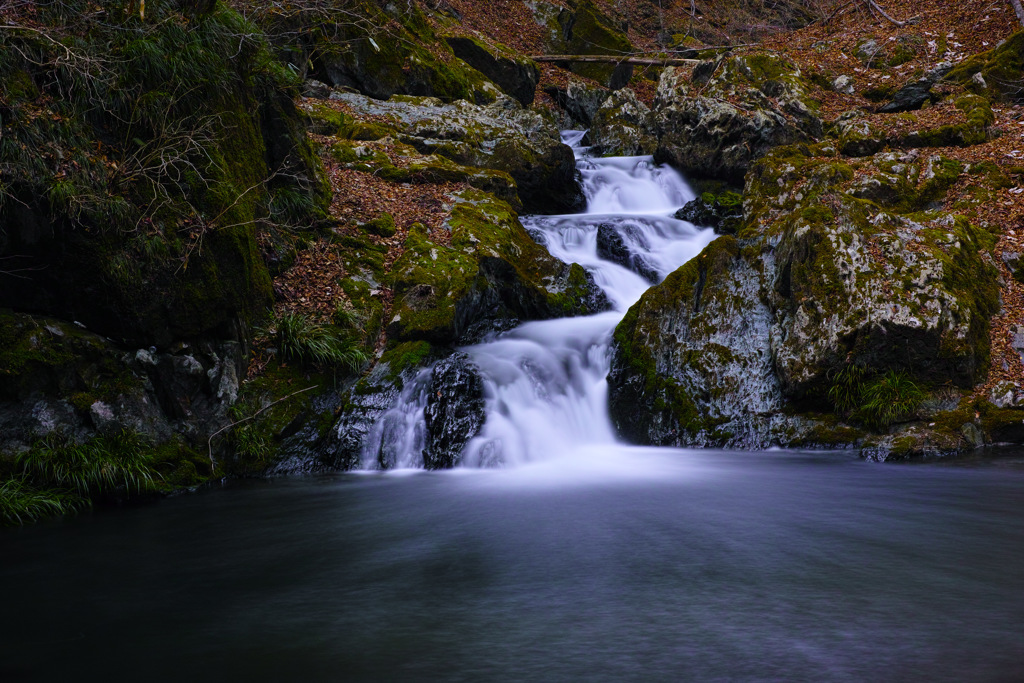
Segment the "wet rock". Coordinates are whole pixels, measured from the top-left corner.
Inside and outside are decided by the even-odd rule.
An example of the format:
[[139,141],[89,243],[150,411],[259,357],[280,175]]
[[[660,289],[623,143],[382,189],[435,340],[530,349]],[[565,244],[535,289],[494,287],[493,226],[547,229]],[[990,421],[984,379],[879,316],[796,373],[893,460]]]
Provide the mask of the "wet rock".
[[597,253],[599,257],[620,265],[636,273],[653,284],[657,283],[660,279],[658,272],[641,258],[630,251],[618,228],[610,224],[600,224],[597,230]]
[[658,145],[654,130],[654,120],[649,108],[638,100],[634,92],[627,87],[612,93],[601,105],[594,116],[590,129],[592,153],[601,156],[635,156],[652,154]]
[[513,52],[503,53],[472,38],[460,36],[452,36],[445,39],[455,55],[486,76],[508,94],[525,106],[532,104],[534,100],[536,87],[539,81],[539,70],[532,61],[516,56]]
[[463,448],[480,432],[485,420],[484,406],[483,381],[479,371],[466,354],[458,352],[441,361],[433,368],[424,413],[426,428],[426,442],[423,451],[423,461],[425,469],[448,469],[460,464]]
[[570,76],[566,88],[549,87],[544,90],[566,113],[560,127],[571,129],[590,128],[599,108],[608,97],[610,92],[607,88]]
[[676,212],[674,218],[687,221],[699,227],[712,227],[720,234],[735,234],[743,219],[742,208],[742,196],[737,193],[728,191],[718,194],[707,192],[689,202]]

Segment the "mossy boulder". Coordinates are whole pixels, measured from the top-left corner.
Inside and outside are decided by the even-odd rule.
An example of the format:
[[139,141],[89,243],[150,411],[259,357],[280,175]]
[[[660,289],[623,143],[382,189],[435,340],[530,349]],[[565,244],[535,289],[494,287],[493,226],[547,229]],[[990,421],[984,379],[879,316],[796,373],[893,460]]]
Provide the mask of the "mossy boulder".
[[471,37],[461,36],[448,36],[445,40],[456,56],[484,75],[496,84],[507,94],[526,106],[533,103],[540,73],[535,63],[502,46],[487,44]]
[[596,112],[590,127],[590,140],[592,147],[592,152],[601,156],[632,156],[653,154],[657,146],[657,141],[654,131],[654,120],[649,108],[638,100],[634,92],[627,87],[611,93]]
[[730,57],[699,64],[693,71],[693,84],[687,85],[676,67],[666,68],[661,77],[654,109],[659,136],[655,158],[694,175],[708,176],[740,183],[751,162],[775,147],[818,137],[822,134],[822,124],[816,112],[818,105],[810,98],[800,70],[785,57],[770,52],[755,55]]
[[[989,363],[989,324],[999,305],[997,273],[989,253],[995,243],[991,234],[961,216],[935,209],[949,189],[966,178],[963,164],[938,156],[923,158],[916,152],[879,154],[855,168],[836,158],[834,149],[798,145],[775,149],[752,166],[744,192],[744,217],[736,238],[722,237],[644,296],[616,329],[609,387],[612,416],[623,435],[641,442],[708,445],[825,444],[820,435],[849,429],[887,433],[891,422],[870,406],[852,411],[839,403],[841,377],[854,367],[866,383],[925,396],[931,388],[954,387],[966,392],[984,379]],[[915,440],[905,451],[969,447],[970,440],[937,435],[929,440]],[[864,194],[865,178],[888,184],[893,192],[870,199]],[[914,422],[915,410],[900,418]]]
[[446,104],[437,99],[396,96],[384,103],[354,93],[336,93],[336,97],[349,106],[356,116],[389,121],[401,140],[423,154],[444,157],[460,165],[506,173],[514,180],[525,209],[537,213],[564,213],[580,208],[583,201],[575,170],[575,160],[571,149],[562,143],[557,128],[542,116],[523,108],[514,100],[503,98],[488,106],[479,106],[463,101]]
[[[946,80],[958,83],[982,95],[993,96],[1006,101],[1019,102],[1024,98],[1024,35],[1024,31],[1019,31],[993,50],[972,57],[959,64],[949,72]],[[976,79],[975,75],[981,75],[981,80]]]
[[474,338],[489,330],[520,319],[541,319],[592,313],[607,307],[607,302],[589,276],[578,264],[570,266],[557,260],[531,239],[507,204],[474,189],[458,194],[447,228],[450,232],[450,245],[445,245],[431,240],[424,230],[414,228],[406,239],[404,254],[392,269],[395,300],[392,319],[387,327],[389,338],[396,341],[424,340],[434,344],[449,344]]
[[[535,0],[526,4],[541,27],[546,50],[549,54],[570,55],[602,55],[623,56],[632,53],[632,47],[627,37],[599,8],[592,0],[573,0],[568,3],[555,4],[541,0]],[[566,62],[563,66],[575,73],[597,82],[608,88],[617,89],[626,85],[632,77],[632,64]]]
[[757,272],[742,258],[740,245],[732,235],[716,239],[699,255],[650,290],[629,311],[615,331],[613,357],[609,379],[611,417],[619,433],[633,442],[663,445],[727,445],[762,448],[771,442],[770,416],[783,405],[778,384],[771,371],[772,357],[767,341],[772,320],[770,312],[759,297]]
[[430,22],[417,5],[402,6],[369,2],[348,3],[346,19],[342,22],[330,13],[303,12],[301,8],[268,14],[263,22],[270,34],[279,36],[298,52],[296,63],[312,63],[314,77],[336,87],[351,88],[374,98],[386,99],[395,94],[438,97],[447,101],[463,99],[479,103],[491,103],[501,91],[481,73],[454,55],[446,42],[436,34]]

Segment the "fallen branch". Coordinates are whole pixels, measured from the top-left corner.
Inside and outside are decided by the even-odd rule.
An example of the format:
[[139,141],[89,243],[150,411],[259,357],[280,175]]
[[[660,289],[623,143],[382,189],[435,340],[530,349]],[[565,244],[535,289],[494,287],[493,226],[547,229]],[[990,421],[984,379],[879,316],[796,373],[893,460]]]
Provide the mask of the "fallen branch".
[[887,13],[873,0],[864,0],[871,10],[879,14],[897,26],[902,27],[909,23],[906,21],[899,21]]
[[1020,0],[1010,0],[1010,1],[1021,24],[1024,25],[1024,7],[1022,5]]
[[534,55],[529,58],[539,62],[590,62],[619,64],[623,63],[632,64],[661,66],[697,64],[702,60],[695,59],[671,58],[649,58],[623,57],[611,55]]
[[313,385],[287,395],[265,406],[251,415],[231,423],[211,434],[208,440],[208,455],[211,465],[211,475],[215,470],[215,463],[212,450],[212,440],[218,435],[240,424],[253,420],[265,411],[282,402],[299,394],[318,388],[319,385]]

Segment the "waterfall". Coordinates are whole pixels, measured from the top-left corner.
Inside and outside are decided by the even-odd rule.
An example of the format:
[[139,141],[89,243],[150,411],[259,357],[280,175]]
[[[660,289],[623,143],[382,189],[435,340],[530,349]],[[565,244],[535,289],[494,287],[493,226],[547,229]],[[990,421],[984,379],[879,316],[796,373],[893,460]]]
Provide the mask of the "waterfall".
[[[563,132],[563,141],[574,149],[588,206],[583,214],[552,216],[523,216],[523,225],[554,256],[568,263],[578,263],[590,272],[611,301],[614,310],[596,315],[525,323],[486,342],[462,348],[480,369],[485,386],[486,419],[480,434],[466,446],[461,464],[466,467],[510,466],[572,454],[582,449],[617,443],[607,408],[607,381],[612,333],[630,306],[650,287],[699,253],[715,237],[714,232],[671,217],[675,211],[696,195],[676,171],[656,164],[651,156],[592,158],[581,144],[584,131]],[[423,414],[430,371],[426,370],[407,385],[396,405],[375,425],[368,438],[362,463],[367,468],[375,468],[382,452],[396,467],[421,467],[425,430]],[[607,259],[609,248],[601,249],[599,243],[610,239],[618,248],[616,262]]]

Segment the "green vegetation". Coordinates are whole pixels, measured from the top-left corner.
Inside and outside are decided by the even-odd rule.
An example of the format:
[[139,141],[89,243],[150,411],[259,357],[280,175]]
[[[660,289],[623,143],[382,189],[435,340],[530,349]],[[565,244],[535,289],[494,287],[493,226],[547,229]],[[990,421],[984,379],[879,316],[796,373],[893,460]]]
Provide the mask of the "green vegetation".
[[355,372],[364,366],[368,359],[365,353],[356,341],[349,337],[339,335],[337,331],[314,322],[304,315],[289,312],[281,315],[273,323],[273,337],[283,361],[326,368],[337,368]]
[[48,516],[63,514],[91,506],[95,502],[123,497],[128,498],[153,491],[161,478],[155,467],[152,445],[136,433],[123,431],[112,435],[100,435],[84,442],[78,442],[64,435],[55,433],[38,442],[29,450],[19,454],[7,466],[9,477],[0,486],[0,517],[6,525],[23,524]]
[[880,374],[872,374],[864,367],[854,364],[849,364],[830,374],[832,383],[826,394],[838,413],[852,415],[870,428],[878,431],[886,429],[892,424],[910,417],[917,409],[925,398],[925,393],[909,374],[903,371],[890,370]]

